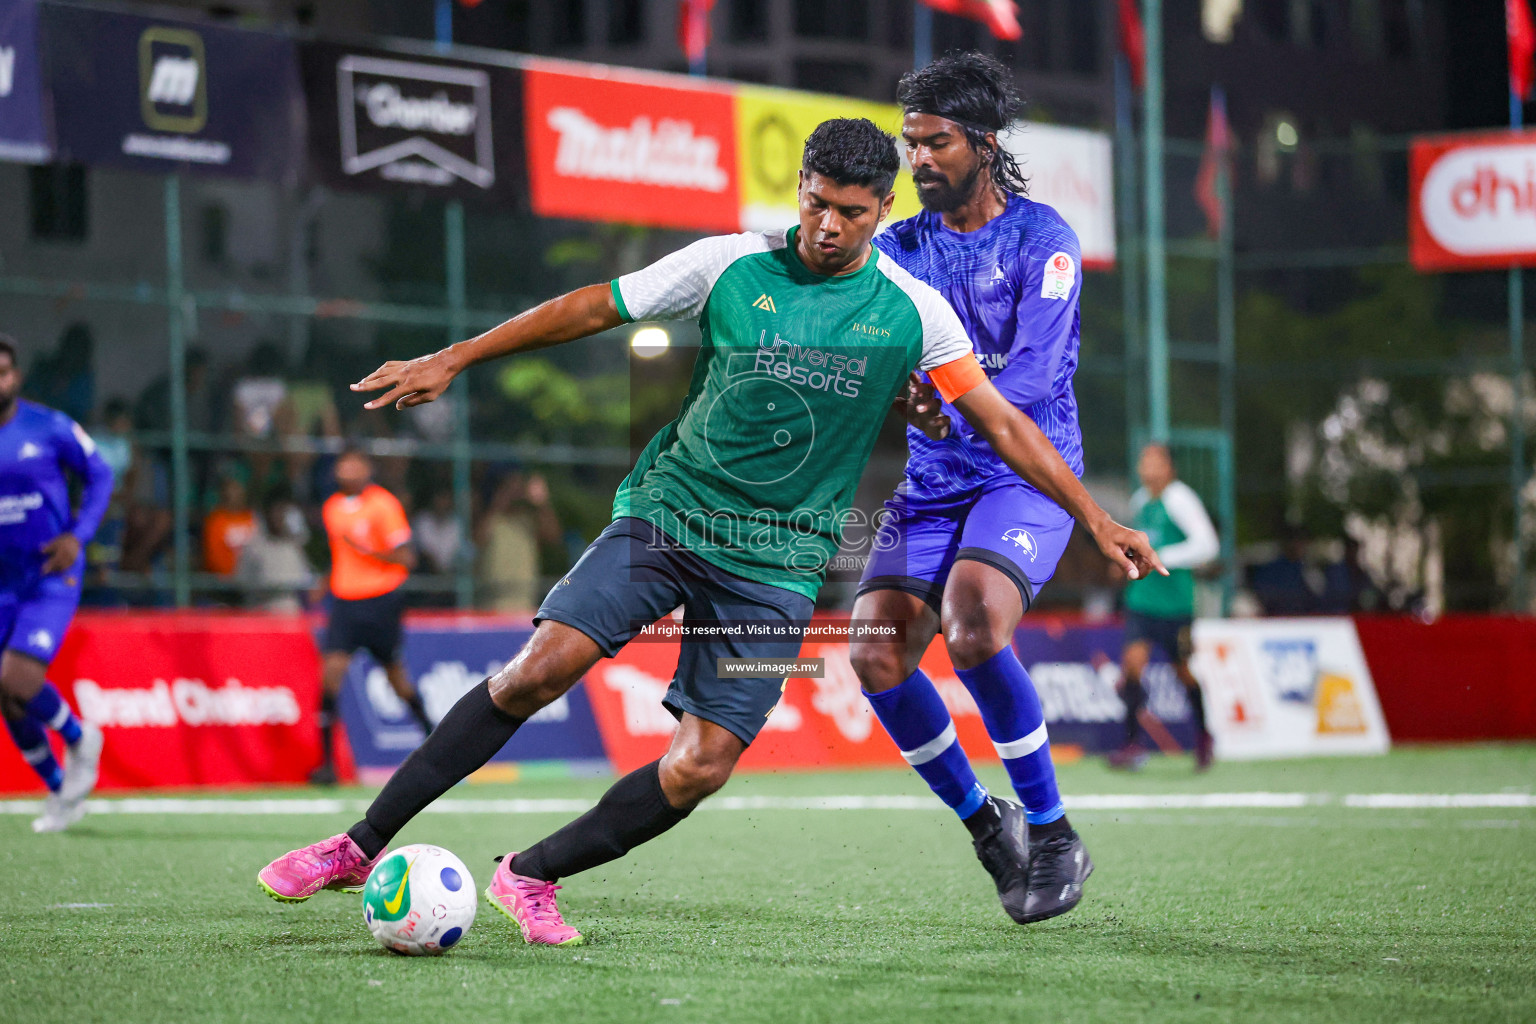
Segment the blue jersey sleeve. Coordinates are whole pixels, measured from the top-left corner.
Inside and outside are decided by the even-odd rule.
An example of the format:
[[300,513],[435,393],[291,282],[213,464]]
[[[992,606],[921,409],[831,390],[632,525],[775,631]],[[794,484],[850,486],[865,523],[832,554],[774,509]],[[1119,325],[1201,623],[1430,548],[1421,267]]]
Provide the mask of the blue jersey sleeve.
[[995,386],[1014,406],[1025,410],[1050,396],[1073,338],[1081,287],[1081,263],[1079,243],[1074,231],[1058,220],[1049,233],[1030,242],[1014,266],[1019,275],[1016,340],[1007,366],[992,379]]
[[54,426],[55,449],[60,463],[81,479],[83,485],[78,508],[69,530],[83,545],[89,543],[99,526],[109,505],[113,490],[113,474],[111,468],[101,456],[95,443],[83,429],[69,417],[60,413],[55,415]]

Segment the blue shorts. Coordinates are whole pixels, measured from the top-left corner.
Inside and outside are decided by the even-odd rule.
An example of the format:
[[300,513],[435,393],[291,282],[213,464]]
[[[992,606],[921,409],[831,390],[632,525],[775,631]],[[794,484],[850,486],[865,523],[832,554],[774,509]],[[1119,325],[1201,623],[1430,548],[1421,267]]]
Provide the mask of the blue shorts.
[[404,596],[398,589],[374,597],[362,599],[343,599],[332,596],[327,626],[322,645],[325,653],[338,652],[350,655],[359,650],[366,650],[381,667],[388,667],[399,659],[403,636],[402,619],[404,611]]
[[591,638],[609,658],[644,630],[682,606],[684,625],[710,623],[738,626],[750,623],[773,627],[769,637],[735,629],[706,638],[682,640],[678,665],[662,704],[676,717],[688,713],[726,728],[749,745],[779,702],[786,677],[720,678],[716,660],[723,657],[784,660],[797,658],[814,606],[812,599],[783,588],[740,578],[713,565],[672,541],[644,519],[625,517],[614,521],[595,539],[569,573],[552,589],[535,615],[535,624],[548,619],[573,627]]
[[66,573],[43,576],[21,594],[0,594],[0,647],[28,656],[47,665],[51,663],[78,607],[81,591],[79,569]]
[[930,500],[911,498],[903,485],[884,506],[882,520],[873,540],[874,548],[858,588],[858,595],[883,588],[914,593],[938,612],[945,584],[956,560],[977,560],[1000,570],[1018,586],[1024,610],[1028,611],[1037,590],[1051,578],[1071,536],[1074,519],[1052,501],[1016,480],[1007,480],[960,499]]

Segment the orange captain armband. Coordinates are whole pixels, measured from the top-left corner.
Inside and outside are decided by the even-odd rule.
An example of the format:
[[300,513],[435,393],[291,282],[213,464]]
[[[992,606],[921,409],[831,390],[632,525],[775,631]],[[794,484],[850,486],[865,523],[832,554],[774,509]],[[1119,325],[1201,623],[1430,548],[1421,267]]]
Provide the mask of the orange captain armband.
[[944,400],[951,403],[987,380],[986,374],[972,352],[927,371],[928,376]]

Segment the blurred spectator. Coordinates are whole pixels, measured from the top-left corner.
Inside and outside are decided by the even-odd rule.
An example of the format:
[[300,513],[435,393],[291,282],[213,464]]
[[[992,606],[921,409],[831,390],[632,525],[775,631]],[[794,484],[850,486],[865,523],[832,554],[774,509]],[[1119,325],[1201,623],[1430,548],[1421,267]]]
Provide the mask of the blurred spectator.
[[434,490],[429,506],[417,512],[412,525],[417,547],[425,557],[426,567],[430,572],[446,574],[455,572],[463,538],[455,511],[454,493],[444,486]]
[[[297,379],[288,382],[286,398],[276,415],[280,431],[286,436],[302,439],[336,439],[342,436],[341,423],[330,383],[326,379],[325,352],[320,345],[313,343],[307,349]],[[318,491],[313,479],[317,456],[313,453],[294,451],[285,456],[289,479],[300,495],[306,497]]]
[[296,613],[304,609],[301,595],[315,584],[316,575],[305,553],[305,546],[309,533],[303,513],[288,493],[279,487],[266,504],[261,523],[239,553],[237,574],[246,588],[249,606],[263,610],[281,613]]
[[90,434],[98,452],[113,474],[113,496],[100,526],[86,548],[87,564],[91,587],[99,586],[103,581],[102,574],[117,565],[120,559],[127,526],[128,508],[132,485],[129,475],[134,456],[128,405],[123,399],[114,396],[104,407],[101,426]]
[[1370,574],[1360,563],[1360,544],[1355,538],[1346,536],[1343,543],[1342,559],[1323,568],[1324,586],[1321,610],[1331,614],[1346,614],[1387,610],[1385,596]]
[[550,500],[548,484],[542,476],[513,471],[505,476],[496,487],[476,531],[476,542],[479,552],[479,573],[487,604],[498,610],[527,610],[535,607],[540,597],[540,545],[561,543],[561,527]]
[[[209,358],[206,350],[199,345],[187,349],[185,360],[187,429],[193,433],[210,434],[220,427],[213,412],[217,407],[209,374]],[[171,391],[169,374],[162,374],[150,383],[139,396],[134,408],[134,425],[140,431],[167,432],[171,430]],[[210,487],[212,453],[194,448],[188,455],[194,502],[200,502]],[[164,486],[168,493],[169,453],[167,449],[158,449],[149,463],[155,476],[164,478]],[[158,504],[169,505],[169,493]]]
[[92,434],[92,439],[96,444],[99,452],[112,470],[119,487],[126,478],[133,459],[132,420],[128,403],[122,397],[113,397],[105,403],[101,419],[101,427]]
[[[292,409],[288,402],[288,387],[285,380],[286,362],[281,348],[272,340],[258,342],[247,361],[245,372],[237,378],[230,393],[233,434],[243,439],[267,441],[291,435]],[[250,455],[252,486],[258,496],[269,481],[275,459],[272,451],[252,451]]]
[[1322,610],[1322,579],[1308,563],[1308,536],[1304,530],[1288,525],[1282,529],[1282,548],[1279,556],[1271,561],[1252,566],[1249,570],[1249,588],[1267,616],[1288,616],[1314,614]]
[[224,576],[233,576],[237,569],[241,551],[252,539],[257,529],[256,518],[248,503],[246,486],[234,476],[226,476],[220,484],[220,501],[208,514],[204,521],[202,535],[204,568],[206,572]]
[[95,388],[93,362],[94,340],[90,327],[82,322],[75,322],[65,329],[55,351],[38,359],[25,380],[25,393],[27,397],[64,412],[78,423],[90,423],[95,404]]

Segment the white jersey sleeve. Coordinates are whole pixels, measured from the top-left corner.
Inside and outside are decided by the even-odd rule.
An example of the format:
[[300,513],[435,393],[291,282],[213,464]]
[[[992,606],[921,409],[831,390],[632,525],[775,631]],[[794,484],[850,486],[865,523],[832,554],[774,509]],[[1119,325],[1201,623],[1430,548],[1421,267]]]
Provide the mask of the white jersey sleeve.
[[1159,557],[1168,569],[1195,568],[1214,560],[1220,553],[1220,543],[1214,526],[1196,492],[1182,481],[1175,480],[1166,487],[1160,498],[1169,516],[1185,535],[1184,540],[1164,547],[1158,551]]
[[705,237],[642,269],[615,279],[611,286],[621,315],[629,321],[697,319],[702,313],[712,288],[726,268],[741,257],[784,247],[783,232],[753,233]]
[[907,295],[917,310],[923,334],[922,350],[917,369],[927,371],[974,352],[973,344],[954,310],[941,294],[927,284],[917,279],[893,260],[877,251],[878,269]]

